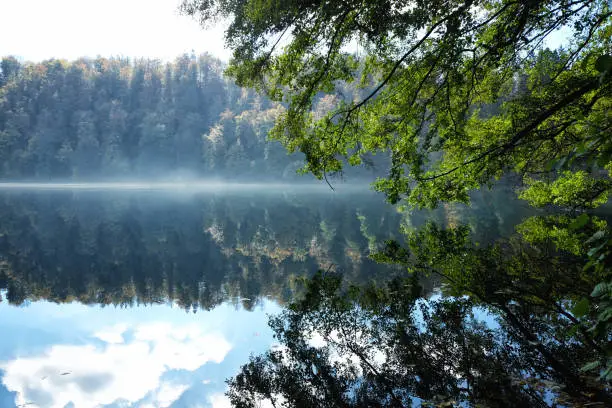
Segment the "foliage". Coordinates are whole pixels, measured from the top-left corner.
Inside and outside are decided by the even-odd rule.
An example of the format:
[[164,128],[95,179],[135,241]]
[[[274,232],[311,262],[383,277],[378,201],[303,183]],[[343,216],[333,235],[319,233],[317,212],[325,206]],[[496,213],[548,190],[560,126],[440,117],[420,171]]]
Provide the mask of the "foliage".
[[[509,351],[495,344],[493,333],[472,316],[470,301],[451,301],[417,302],[421,290],[415,282],[393,281],[387,287],[349,288],[345,293],[341,289],[341,278],[337,275],[324,275],[319,273],[308,282],[304,298],[292,304],[289,309],[270,323],[282,347],[265,355],[254,357],[230,383],[228,394],[233,405],[239,407],[255,407],[260,400],[271,399],[274,406],[410,406],[413,399],[418,398],[424,402],[451,403],[472,398],[481,402],[507,395],[520,405],[531,398],[527,395],[521,396],[519,384],[512,384],[506,358]],[[484,372],[495,372],[499,377],[482,376]],[[496,389],[496,397],[486,390]]]
[[[591,236],[586,242],[589,246],[588,254],[589,260],[583,269],[602,276],[602,280],[593,290],[590,297],[589,305],[597,311],[595,321],[589,329],[594,335],[603,338],[609,337],[612,330],[612,282],[609,271],[612,269],[612,239],[609,229],[605,231],[598,231]],[[595,371],[600,373],[600,378],[610,381],[612,377],[612,345],[609,341],[605,346],[606,356],[594,361],[587,363],[582,369],[585,371]]]
[[611,186],[612,182],[610,179],[601,179],[591,177],[583,170],[574,172],[565,171],[558,178],[551,182],[527,178],[526,182],[528,186],[518,197],[526,200],[532,205],[536,207],[542,207],[546,205],[551,205],[565,207],[569,207],[592,208],[600,206],[608,201],[608,193],[612,190]]
[[[287,107],[270,133],[290,150],[305,153],[305,171],[327,180],[327,173],[341,172],[345,165],[361,165],[372,152],[390,154],[388,173],[373,184],[394,204],[405,198],[410,206],[434,208],[441,202],[470,202],[470,192],[503,179],[519,185],[520,196],[534,206],[562,212],[527,219],[517,228],[522,237],[481,247],[472,244],[468,228],[439,229],[431,224],[420,230],[408,229],[407,249],[392,241],[374,258],[378,261],[404,264],[412,273],[441,275],[445,293],[489,308],[502,318],[508,334],[530,351],[542,370],[550,369],[576,403],[592,381],[581,374],[604,366],[603,381],[609,374],[610,305],[606,296],[610,279],[609,228],[604,220],[585,212],[606,203],[610,194],[612,78],[611,48],[612,12],[609,1],[509,0],[432,1],[407,4],[401,1],[262,2],[257,0],[219,1],[184,0],[184,11],[205,21],[221,16],[231,20],[225,39],[235,55],[227,72],[241,85],[253,86]],[[543,45],[552,33],[560,29],[569,37],[565,47],[550,51]],[[334,398],[348,397],[346,370],[337,371],[341,391]],[[593,391],[600,401],[609,401],[609,394]],[[304,344],[289,344],[289,353],[298,352]],[[273,372],[283,362],[277,359],[269,370]],[[357,52],[346,51],[350,44],[357,44]],[[390,307],[396,299],[387,299],[383,304]],[[285,315],[289,321],[296,321],[296,315]],[[375,317],[386,315],[383,307]],[[399,398],[397,405],[408,403]]]
[[[22,63],[11,57],[2,58],[0,88],[0,178],[12,180],[52,179],[139,178],[213,177],[252,178],[275,178],[299,158],[288,156],[280,144],[267,142],[266,134],[282,107],[256,95],[252,90],[240,89],[222,76],[224,64],[209,55],[184,55],[165,65],[156,60],[134,60],[115,58],[82,59],[75,61],[50,60],[37,63]],[[285,178],[297,178],[289,171]]]
[[517,231],[523,236],[525,240],[532,243],[553,242],[557,249],[568,251],[576,255],[586,254],[590,247],[587,241],[594,233],[601,231],[606,231],[607,227],[606,221],[584,213],[577,217],[572,217],[565,215],[534,216],[527,219],[517,226]]
[[[361,165],[370,153],[387,152],[392,156],[388,174],[375,183],[376,190],[383,191],[392,203],[407,198],[410,205],[432,207],[443,201],[469,201],[468,191],[490,184],[509,172],[541,177],[544,173],[554,180],[558,168],[579,169],[599,178],[593,164],[602,168],[612,159],[612,144],[609,136],[612,83],[610,73],[611,8],[607,0],[538,0],[522,1],[508,0],[430,1],[411,4],[396,0],[362,1],[263,2],[258,0],[223,1],[184,0],[183,10],[205,22],[220,16],[230,19],[225,41],[234,54],[228,72],[241,85],[255,86],[275,101],[287,103],[287,109],[277,121],[271,135],[291,150],[305,153],[305,170],[319,177],[342,170],[346,163]],[[566,47],[551,51],[543,47],[551,33],[561,29],[568,39]],[[321,111],[318,102],[331,93],[338,100]]]

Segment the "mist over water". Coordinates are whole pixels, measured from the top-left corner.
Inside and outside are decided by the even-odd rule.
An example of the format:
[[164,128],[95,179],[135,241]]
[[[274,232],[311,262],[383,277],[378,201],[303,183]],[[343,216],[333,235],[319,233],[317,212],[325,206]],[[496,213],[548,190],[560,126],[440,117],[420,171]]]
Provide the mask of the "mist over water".
[[[247,183],[123,183],[7,183],[10,187],[0,193],[0,290],[5,290],[1,299],[18,306],[41,298],[64,304],[76,299],[85,304],[141,305],[172,304],[188,310],[209,310],[234,299],[250,310],[267,298],[283,304],[292,299],[298,288],[293,285],[293,277],[306,276],[330,265],[356,282],[365,282],[377,273],[388,277],[396,269],[377,264],[367,256],[375,247],[373,243],[383,241],[393,235],[404,216],[374,194],[352,193],[335,193],[325,184],[304,185]],[[412,222],[420,224],[425,221],[420,213]]]
[[[251,191],[257,192],[268,191],[283,191],[290,190],[296,192],[334,192],[326,183],[310,183],[306,184],[284,183],[240,182],[230,182],[206,180],[194,180],[192,181],[134,181],[112,182],[0,182],[0,190],[119,190],[151,190],[160,191],[169,190],[185,192],[228,192]],[[339,187],[341,191],[358,189],[363,190],[363,184],[343,184],[338,186],[334,185],[335,191]]]

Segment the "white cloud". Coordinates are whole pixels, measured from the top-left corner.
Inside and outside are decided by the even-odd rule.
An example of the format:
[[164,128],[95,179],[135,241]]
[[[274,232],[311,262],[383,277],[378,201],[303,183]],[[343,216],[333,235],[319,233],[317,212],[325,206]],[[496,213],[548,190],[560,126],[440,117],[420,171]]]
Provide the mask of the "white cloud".
[[162,408],[169,407],[174,401],[178,400],[183,393],[189,388],[189,385],[183,384],[177,384],[163,383],[159,389],[155,394],[156,405],[153,406]]
[[127,331],[128,327],[127,324],[118,324],[114,326],[97,332],[93,336],[107,343],[114,344],[120,344],[124,342],[123,333]]
[[[341,344],[345,342],[340,338],[338,331],[334,330],[328,335],[331,342],[317,331],[312,332],[304,335],[309,339],[307,341],[310,346],[317,348],[321,348],[329,346],[331,351],[329,359],[331,363],[337,363],[354,366],[357,370],[358,375],[361,375],[361,367],[359,364],[355,365],[355,362],[359,362],[359,358],[356,354],[344,352],[341,355],[338,351],[338,344]],[[370,356],[371,362],[376,366],[381,367],[385,364],[387,359],[385,354],[382,350],[374,348],[370,350],[371,352]],[[358,342],[363,341],[367,342],[367,339],[363,339],[363,333],[357,332],[354,340]]]
[[[231,408],[231,404],[229,398],[223,394],[214,394],[208,397],[208,401],[212,408]],[[259,408],[274,408],[274,406],[269,399],[264,399],[266,400],[259,401]],[[278,402],[282,405],[285,401],[285,399],[277,395],[276,397]]]
[[172,369],[195,370],[208,362],[220,363],[232,347],[222,335],[206,333],[194,326],[174,326],[170,324],[148,324],[135,327],[131,339],[126,339],[124,335],[128,327],[116,326],[94,333],[95,337],[106,343],[102,346],[86,345],[57,345],[51,347],[42,355],[14,359],[0,364],[0,369],[6,371],[2,381],[6,388],[17,393],[16,405],[29,403],[46,407],[63,407],[71,402],[77,407],[95,407],[111,403],[120,399],[133,403],[153,392],[157,407],[167,406],[179,397],[186,389],[185,385],[160,384],[160,378],[167,371]]
[[231,404],[228,397],[223,394],[212,394],[208,399],[209,403],[211,404],[212,408],[231,408]]
[[325,338],[318,332],[313,332],[310,336],[308,342],[309,345],[313,347],[320,348],[321,348],[327,345],[327,342]]

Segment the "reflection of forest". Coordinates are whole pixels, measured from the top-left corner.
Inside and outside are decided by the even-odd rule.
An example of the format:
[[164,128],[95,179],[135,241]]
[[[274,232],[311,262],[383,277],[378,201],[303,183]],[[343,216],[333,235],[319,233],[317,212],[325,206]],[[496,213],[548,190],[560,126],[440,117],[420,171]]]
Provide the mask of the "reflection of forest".
[[56,192],[27,194],[5,194],[0,201],[0,252],[2,259],[0,286],[9,302],[19,304],[27,300],[46,299],[57,302],[78,301],[89,304],[97,303],[127,306],[172,300],[186,309],[211,308],[224,301],[241,299],[246,308],[253,307],[262,296],[270,296],[281,302],[291,299],[296,290],[296,278],[331,266],[353,282],[362,282],[392,275],[390,267],[377,264],[367,257],[387,238],[399,239],[398,226],[417,226],[432,218],[445,223],[453,223],[460,219],[470,222],[476,235],[485,238],[504,233],[506,216],[500,194],[482,194],[474,198],[476,211],[467,215],[462,207],[448,207],[429,213],[402,214],[390,206],[382,205],[379,196],[366,194],[354,195],[271,193],[169,197],[163,193]]

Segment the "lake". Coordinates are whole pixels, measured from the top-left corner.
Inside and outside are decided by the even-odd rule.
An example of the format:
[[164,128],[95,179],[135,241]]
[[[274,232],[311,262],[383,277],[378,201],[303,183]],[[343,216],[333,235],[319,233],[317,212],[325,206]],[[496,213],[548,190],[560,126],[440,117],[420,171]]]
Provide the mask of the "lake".
[[476,194],[471,210],[461,206],[446,206],[433,211],[408,212],[384,203],[383,197],[369,192],[362,186],[339,185],[335,192],[323,185],[191,184],[105,184],[91,185],[3,185],[0,194],[0,319],[3,334],[0,338],[0,406],[81,407],[227,407],[225,379],[234,375],[249,357],[276,345],[267,323],[268,315],[277,313],[300,292],[300,279],[321,269],[342,275],[353,283],[381,281],[402,272],[400,267],[377,264],[368,257],[387,239],[402,240],[402,232],[431,220],[444,224],[469,223],[476,238],[485,241],[513,232],[513,222],[527,210],[521,205],[508,206],[505,194]]

